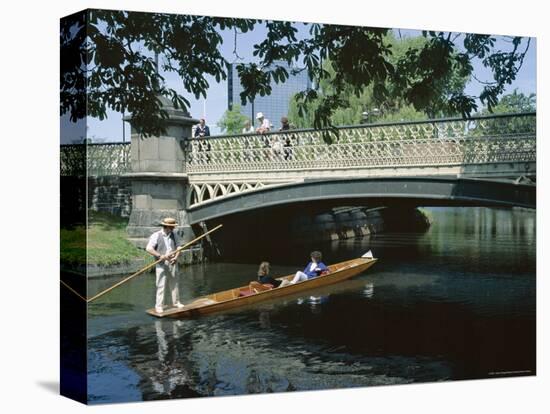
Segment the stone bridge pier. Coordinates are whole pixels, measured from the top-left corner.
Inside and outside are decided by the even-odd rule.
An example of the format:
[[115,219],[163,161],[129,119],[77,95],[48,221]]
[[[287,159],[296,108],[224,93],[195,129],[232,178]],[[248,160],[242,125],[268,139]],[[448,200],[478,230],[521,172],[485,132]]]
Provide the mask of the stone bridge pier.
[[169,116],[166,120],[166,134],[162,136],[143,137],[132,123],[131,116],[126,119],[132,124],[131,147],[131,173],[124,174],[124,178],[131,181],[133,206],[127,229],[130,241],[139,247],[145,247],[151,233],[158,230],[162,218],[169,216],[177,219],[179,226],[176,231],[184,242],[194,238],[194,234],[188,219],[186,202],[189,183],[185,168],[185,163],[187,139],[191,136],[191,127],[199,121],[192,118],[188,113],[174,108],[170,100],[161,97],[162,104]]

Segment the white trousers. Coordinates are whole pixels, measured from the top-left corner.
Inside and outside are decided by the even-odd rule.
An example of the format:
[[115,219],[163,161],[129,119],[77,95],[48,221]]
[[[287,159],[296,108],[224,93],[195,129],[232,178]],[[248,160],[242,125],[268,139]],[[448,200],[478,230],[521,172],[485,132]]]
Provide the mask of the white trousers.
[[179,302],[179,292],[177,274],[177,265],[166,265],[157,265],[156,268],[156,307],[161,307],[164,305],[165,287],[170,291],[173,305]]
[[291,282],[293,284],[298,282],[308,280],[308,276],[303,272],[301,271],[297,271],[299,272],[296,272],[295,276]]

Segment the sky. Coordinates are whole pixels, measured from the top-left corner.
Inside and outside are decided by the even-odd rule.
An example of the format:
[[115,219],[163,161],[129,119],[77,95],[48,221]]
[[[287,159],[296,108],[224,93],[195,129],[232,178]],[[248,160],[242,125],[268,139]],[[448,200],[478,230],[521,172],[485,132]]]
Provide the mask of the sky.
[[[167,86],[176,90],[188,99],[191,105],[189,111],[192,117],[197,118],[204,117],[210,127],[212,135],[220,133],[219,129],[216,124],[227,108],[228,101],[227,92],[227,81],[216,82],[212,77],[207,77],[210,86],[208,91],[206,100],[202,99],[197,100],[190,94],[185,91],[178,75],[172,72],[162,73],[166,80]],[[130,139],[130,125],[126,122],[123,126],[122,114],[112,111],[108,111],[108,118],[102,121],[89,117],[87,121],[87,129],[83,120],[76,123],[68,122],[67,116],[62,117],[62,143],[69,143],[83,138],[85,127],[87,131],[87,136],[94,142],[118,142]],[[221,33],[224,40],[221,46],[221,53],[229,62],[252,62],[257,60],[252,54],[253,45],[263,40],[267,30],[263,27],[257,27],[251,32],[238,35],[237,42],[237,50],[240,60],[233,54],[234,44],[234,32],[226,30]],[[531,37],[531,44],[523,65],[514,83],[508,86],[505,93],[511,92],[515,89],[526,94],[536,93],[536,39]],[[480,61],[473,61],[475,76],[481,80],[491,80],[491,72],[482,65]],[[471,80],[467,86],[465,92],[471,95],[478,96],[484,86],[475,80]],[[511,47],[504,36],[497,36],[497,47],[507,50]],[[298,38],[308,37],[308,26],[298,24]],[[402,36],[419,36],[421,31],[413,30],[399,30]]]

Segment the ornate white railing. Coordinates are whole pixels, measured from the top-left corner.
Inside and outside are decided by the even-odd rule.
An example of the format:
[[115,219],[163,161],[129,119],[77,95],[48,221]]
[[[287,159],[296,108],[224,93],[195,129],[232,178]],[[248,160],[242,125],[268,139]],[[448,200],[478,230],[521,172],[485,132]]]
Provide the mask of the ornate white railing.
[[87,174],[89,176],[117,176],[131,171],[130,154],[130,143],[101,143],[99,144],[82,144],[62,145],[60,153],[61,171],[61,176],[83,176]]
[[325,144],[321,130],[294,130],[261,135],[257,134],[210,137],[206,139],[191,139],[186,168],[188,174],[260,171],[282,171],[321,169],[426,166],[462,165],[507,162],[530,162],[536,160],[536,113],[476,117],[468,119],[446,119],[412,122],[376,124],[337,128],[338,132],[331,145]]
[[[330,146],[323,141],[322,131],[309,129],[270,133],[263,135],[256,134],[209,137],[205,140],[190,138],[185,169],[191,176],[206,173],[215,175],[235,172],[276,171],[292,171],[326,169],[425,166],[435,166],[536,161],[536,113],[475,117],[467,120],[455,118],[423,121],[364,125],[338,128],[338,135]],[[94,176],[117,175],[131,172],[129,143],[61,145],[61,174]]]

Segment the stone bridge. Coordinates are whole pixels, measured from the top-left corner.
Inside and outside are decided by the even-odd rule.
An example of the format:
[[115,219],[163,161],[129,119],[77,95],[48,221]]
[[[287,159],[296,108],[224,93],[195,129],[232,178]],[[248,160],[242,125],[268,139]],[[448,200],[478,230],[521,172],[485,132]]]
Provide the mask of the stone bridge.
[[511,205],[535,207],[535,188],[532,184],[536,174],[536,114],[519,114],[460,119],[449,119],[340,127],[331,146],[323,142],[322,131],[298,130],[260,135],[218,136],[209,138],[207,142],[192,139],[186,166],[190,187],[186,202],[193,222],[270,205],[333,200],[337,203],[356,204],[368,201],[387,202],[391,199],[412,199],[419,205]]
[[[138,244],[154,229],[163,215],[175,215],[182,223],[187,238],[193,234],[191,226],[201,222],[258,209],[292,205],[299,206],[315,204],[326,207],[359,205],[380,206],[398,203],[420,206],[448,205],[471,206],[509,206],[536,208],[536,113],[513,114],[407,122],[370,124],[336,128],[331,145],[323,141],[323,131],[308,129],[269,133],[210,137],[206,139],[191,139],[191,126],[197,121],[171,107],[166,136],[144,138],[133,130],[131,145],[109,144],[87,145],[87,176],[120,175],[131,181],[133,206],[128,231]],[[62,167],[69,168],[70,162],[64,159],[62,150]]]

